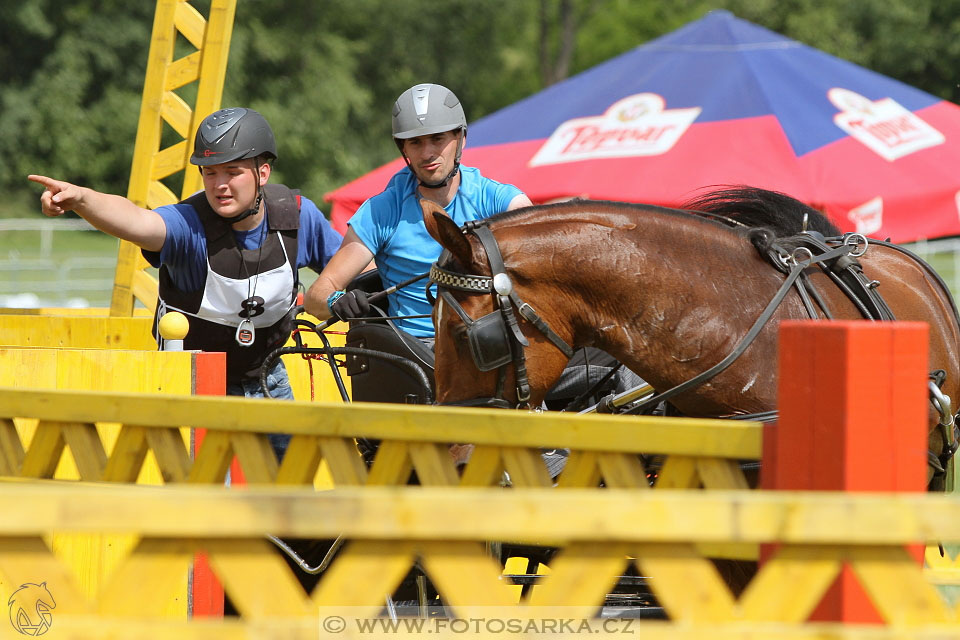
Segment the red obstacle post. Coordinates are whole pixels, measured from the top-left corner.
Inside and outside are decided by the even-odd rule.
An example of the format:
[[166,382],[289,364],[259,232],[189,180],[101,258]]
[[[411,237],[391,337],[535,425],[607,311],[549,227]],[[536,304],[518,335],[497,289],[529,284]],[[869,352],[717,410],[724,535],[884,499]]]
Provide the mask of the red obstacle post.
[[[224,589],[211,569],[205,554],[199,553],[195,556],[191,586],[192,615],[196,617],[215,616],[222,617],[224,612]],[[192,354],[193,360],[193,394],[224,396],[226,392],[226,361],[224,352],[196,352]],[[206,429],[195,429],[194,434],[193,452],[199,451]]]
[[[810,321],[784,321],[780,328],[778,407],[779,423],[765,428],[761,486],[765,489],[853,491],[925,491],[929,401],[927,397],[928,355],[928,326],[924,323],[853,321],[820,322]],[[883,622],[849,567],[845,567],[810,619],[852,622]],[[923,546],[911,549],[922,562]]]

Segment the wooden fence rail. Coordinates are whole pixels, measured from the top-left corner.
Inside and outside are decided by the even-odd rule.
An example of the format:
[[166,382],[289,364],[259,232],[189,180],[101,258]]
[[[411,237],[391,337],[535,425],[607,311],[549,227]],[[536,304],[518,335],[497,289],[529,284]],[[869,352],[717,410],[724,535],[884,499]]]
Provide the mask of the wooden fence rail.
[[[631,621],[630,629],[644,637],[913,638],[954,637],[960,633],[960,610],[944,601],[903,546],[915,542],[960,541],[960,500],[947,496],[887,494],[857,495],[821,492],[583,490],[411,487],[349,488],[320,492],[299,488],[141,487],[54,483],[7,483],[0,495],[0,510],[19,517],[0,519],[0,575],[12,585],[43,585],[57,602],[47,615],[59,637],[238,637],[329,638],[329,618],[336,615],[347,627],[336,633],[349,637],[367,636],[360,627],[384,616],[384,601],[416,562],[439,590],[449,619],[473,621],[476,633],[438,626],[438,636],[491,636],[491,626],[508,619],[531,620],[560,617],[591,626],[595,635],[610,636],[629,632],[592,620],[615,578],[632,564],[645,576],[669,619],[665,621]],[[70,572],[51,554],[42,537],[54,531],[103,531],[138,535],[139,542],[95,598],[84,598],[72,583]],[[229,621],[151,619],[196,551],[205,551],[241,616]],[[551,570],[519,605],[484,543],[493,540],[551,543],[561,548]],[[804,622],[846,562],[889,627]],[[305,592],[265,538],[265,534],[322,538],[344,535],[349,540],[311,593]],[[710,562],[697,551],[696,545],[776,543],[777,549],[738,598],[733,595]],[[375,635],[423,635],[402,627]]]

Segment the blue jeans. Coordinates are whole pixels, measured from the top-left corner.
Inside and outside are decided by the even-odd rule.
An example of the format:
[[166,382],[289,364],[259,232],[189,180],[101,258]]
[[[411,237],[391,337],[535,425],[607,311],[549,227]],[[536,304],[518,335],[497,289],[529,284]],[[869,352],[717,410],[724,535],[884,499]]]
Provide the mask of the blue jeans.
[[[278,358],[267,375],[267,388],[272,399],[293,400],[294,398],[288,375],[282,361]],[[245,378],[237,382],[228,384],[226,391],[227,395],[242,396],[249,398],[263,398],[264,394],[259,379]],[[278,460],[282,460],[292,437],[288,434],[278,434],[272,433],[267,435]]]

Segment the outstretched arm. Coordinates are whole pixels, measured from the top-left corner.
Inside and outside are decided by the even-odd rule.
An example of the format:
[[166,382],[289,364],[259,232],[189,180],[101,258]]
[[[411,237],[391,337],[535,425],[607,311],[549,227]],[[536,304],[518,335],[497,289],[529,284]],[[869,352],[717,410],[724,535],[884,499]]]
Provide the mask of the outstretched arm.
[[98,192],[91,189],[39,175],[29,175],[28,179],[46,187],[41,197],[41,210],[47,217],[59,217],[71,209],[96,228],[115,237],[129,241],[149,251],[159,251],[163,246],[166,236],[166,226],[160,215],[148,209],[141,208],[126,198],[120,196]]
[[304,307],[307,312],[320,319],[325,319],[331,316],[330,310],[327,305],[327,298],[335,291],[344,290],[348,284],[370,265],[373,258],[373,254],[360,239],[351,227],[349,228],[340,247],[324,268],[317,279],[307,291],[304,300]]

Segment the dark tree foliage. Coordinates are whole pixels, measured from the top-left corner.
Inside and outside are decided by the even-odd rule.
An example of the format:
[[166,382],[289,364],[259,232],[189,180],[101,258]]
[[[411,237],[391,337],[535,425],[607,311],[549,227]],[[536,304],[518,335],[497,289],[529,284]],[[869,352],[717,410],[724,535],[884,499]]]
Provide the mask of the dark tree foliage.
[[[442,3],[415,0],[238,0],[223,105],[254,107],[266,115],[277,133],[280,157],[275,176],[320,203],[323,194],[397,156],[389,134],[392,102],[405,89],[418,82],[439,82],[460,95],[471,121],[702,16],[707,10],[719,8],[952,101],[960,99],[956,75],[960,54],[960,0],[551,0],[448,0]],[[126,193],[154,10],[150,0],[0,0],[0,186],[6,194],[0,216],[37,215],[37,188],[24,178],[37,171],[113,193]],[[210,0],[193,0],[192,4],[205,15]],[[180,93],[190,103],[192,88]]]

